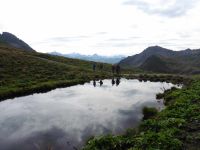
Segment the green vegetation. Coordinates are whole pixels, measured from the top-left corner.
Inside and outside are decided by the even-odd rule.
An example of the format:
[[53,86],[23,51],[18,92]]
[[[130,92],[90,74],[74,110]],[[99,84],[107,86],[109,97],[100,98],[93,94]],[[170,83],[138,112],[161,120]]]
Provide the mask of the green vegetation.
[[143,120],[145,120],[155,117],[157,115],[158,111],[156,108],[150,108],[152,107],[148,108],[150,107],[144,107],[143,109],[143,113],[144,117],[143,115]]
[[[158,112],[153,108],[143,108],[144,119],[138,128],[126,130],[128,131],[122,135],[115,135],[117,136],[110,135],[95,137],[89,140],[83,149],[86,150],[109,150],[113,149],[118,150],[122,150],[126,149],[133,150],[145,149],[152,150],[156,149],[165,150],[171,150],[188,149],[195,150],[200,147],[200,85],[199,76],[195,76],[193,81],[186,76],[179,76],[163,74],[143,74],[142,70],[137,70],[140,74],[129,75],[133,70],[124,70],[125,74],[122,76],[129,79],[138,79],[142,81],[165,81],[175,83],[180,83],[186,85],[181,89],[173,88],[157,95],[157,98],[163,98],[167,108],[160,112]],[[83,61],[75,59],[68,59],[63,57],[33,52],[29,52],[1,45],[0,46],[0,100],[33,93],[38,92],[45,92],[58,87],[63,87],[78,84],[82,84],[94,78],[98,79],[101,78],[111,78],[111,66],[107,64],[103,65],[103,69],[101,70],[98,63],[96,73],[92,69],[93,62]]]
[[148,58],[147,59],[140,67],[142,69],[147,71],[156,72],[168,73],[172,73],[171,68],[168,67],[167,63],[164,63],[166,62],[162,60],[164,59],[155,55],[154,55],[152,56],[151,56]]
[[[189,85],[192,79],[190,78],[192,77],[181,75],[177,75],[167,74],[163,74],[147,73],[149,74],[145,73],[145,74],[140,72],[138,75],[138,72],[133,73],[135,74],[129,73],[131,74],[125,74],[122,76],[128,79],[138,79],[138,80],[146,82],[146,81],[159,82],[165,82],[169,83],[178,84]],[[126,69],[125,72],[127,71]]]
[[[113,149],[118,150],[126,150],[124,149],[133,150],[138,150],[142,149],[147,150],[180,150],[184,149],[191,150],[198,150],[200,146],[200,80],[195,80],[190,83],[192,84],[186,86],[181,89],[174,88],[171,90],[166,91],[163,95],[166,105],[166,109],[165,109],[152,118],[145,120],[143,120],[139,127],[135,129],[130,129],[123,135],[112,136],[112,135],[103,136],[95,137],[87,142],[86,146],[82,149],[87,150],[109,150]],[[149,109],[145,109],[145,112],[149,112]]]
[[99,68],[100,64],[97,63],[96,73],[92,70],[92,66],[93,62],[77,60],[78,59],[70,59],[58,56],[53,56],[46,54],[34,52],[19,50],[20,49],[11,48],[7,46],[0,45],[0,100],[33,93],[38,92],[43,92],[59,87],[69,86],[83,83],[89,81],[94,78],[108,78],[111,74],[111,66],[107,64],[103,64],[103,68],[101,71]]

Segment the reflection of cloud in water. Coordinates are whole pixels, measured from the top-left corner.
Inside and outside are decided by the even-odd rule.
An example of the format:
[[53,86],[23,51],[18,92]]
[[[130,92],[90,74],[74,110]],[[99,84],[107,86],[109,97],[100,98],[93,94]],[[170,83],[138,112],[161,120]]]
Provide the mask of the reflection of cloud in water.
[[12,140],[11,138],[9,141],[2,138],[0,138],[0,143],[1,149],[6,150],[12,150],[16,149],[23,150],[35,150],[40,149],[45,150],[51,148],[57,150],[73,150],[82,146],[86,140],[90,138],[91,136],[96,134],[98,130],[99,135],[100,134],[107,134],[111,132],[111,130],[102,125],[91,125],[87,127],[82,131],[78,134],[68,133],[62,129],[54,127],[48,130],[36,132],[34,132],[30,135],[26,137],[20,138],[22,137],[17,137],[19,138]]
[[66,90],[59,89],[61,90],[58,89],[59,92],[55,93],[57,94],[52,95],[52,98],[56,100],[60,100],[61,99],[62,100],[63,99],[63,95],[65,95],[66,99],[68,99],[72,97],[76,96],[76,92],[75,91],[70,89]]
[[120,115],[118,116],[120,116],[119,121],[120,119],[119,123],[120,122],[122,129],[122,133],[124,130],[124,129],[137,126],[140,121],[142,118],[143,117],[142,110],[145,106],[152,107],[156,107],[157,105],[153,102],[145,102],[141,103],[139,102],[133,105],[128,109],[119,109],[118,111]]
[[135,89],[133,89],[124,91],[123,92],[122,94],[125,96],[131,97],[137,94],[138,92],[139,94],[139,90]]
[[[12,150],[16,149],[23,150],[31,150],[48,149],[48,147],[52,147],[52,148],[61,150],[68,147],[67,143],[67,139],[65,139],[67,134],[62,130],[57,128],[51,128],[51,129],[44,131],[37,132],[33,133],[28,137],[22,137],[24,138],[19,137],[13,141],[11,140],[10,139],[9,144],[3,141],[0,141],[1,149],[8,150]],[[62,147],[61,145],[62,143]]]
[[0,141],[1,149],[6,150],[17,149],[24,150],[31,149],[29,150],[35,149],[38,145],[43,148],[49,144],[49,141],[55,149],[73,149],[73,146],[82,145],[84,141],[93,135],[98,135],[111,133],[115,134],[122,133],[127,128],[136,126],[142,117],[141,109],[145,106],[153,106],[158,107],[157,101],[155,99],[155,94],[161,91],[161,87],[165,86],[168,88],[172,86],[161,83],[143,82],[139,82],[136,80],[126,80],[122,79],[119,86],[112,86],[111,80],[104,80],[103,86],[93,87],[93,83],[87,83],[84,85],[72,86],[72,87],[56,89],[46,93],[27,96],[1,102],[0,105]]

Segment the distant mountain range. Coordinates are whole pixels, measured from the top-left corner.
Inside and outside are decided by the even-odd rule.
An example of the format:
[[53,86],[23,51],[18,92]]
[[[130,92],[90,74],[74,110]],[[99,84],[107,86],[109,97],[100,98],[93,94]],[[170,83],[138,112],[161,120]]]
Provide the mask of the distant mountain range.
[[165,73],[177,73],[192,74],[196,74],[200,73],[200,49],[193,50],[189,49],[184,50],[180,51],[175,51],[157,46],[151,46],[153,47],[149,47],[139,54],[127,57],[119,62],[120,66],[126,68],[139,68],[147,71]]
[[63,56],[69,58],[73,58],[78,59],[90,61],[100,62],[113,64],[118,63],[123,59],[126,57],[122,55],[108,56],[104,56],[96,54],[90,55],[84,55],[77,53],[63,54],[56,52],[50,52],[52,53],[48,53],[52,55]]
[[14,35],[8,32],[2,32],[4,33],[0,34],[0,44],[3,45],[1,44],[6,45],[12,47],[21,49],[29,51],[34,51],[29,45]]
[[[140,68],[140,69],[152,72],[163,73],[168,73],[191,74],[200,74],[200,49],[196,49],[194,50],[188,49],[180,51],[175,51],[158,46],[147,47],[143,52],[132,56],[126,57],[122,55],[110,56],[103,56],[95,54],[93,55],[84,55],[76,53],[66,54],[62,54],[57,52],[53,52],[49,53],[52,55],[63,56],[69,58],[73,58],[90,61],[101,62],[113,64],[119,63],[122,68]],[[14,35],[10,33],[6,32],[3,32],[0,36],[0,48],[6,49],[15,48],[20,50],[31,51],[35,52],[29,45]]]

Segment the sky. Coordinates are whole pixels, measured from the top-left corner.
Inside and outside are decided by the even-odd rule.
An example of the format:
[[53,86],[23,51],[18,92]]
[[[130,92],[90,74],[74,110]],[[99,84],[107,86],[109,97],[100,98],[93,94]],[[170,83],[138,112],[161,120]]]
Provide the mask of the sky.
[[12,33],[30,45],[34,49],[39,52],[49,52],[56,51],[62,53],[72,53],[72,52],[84,54],[117,55],[131,55],[139,53],[148,47],[157,45],[174,50],[182,50],[188,48],[195,49],[200,48],[200,0],[0,0],[0,32],[4,32],[4,31]]

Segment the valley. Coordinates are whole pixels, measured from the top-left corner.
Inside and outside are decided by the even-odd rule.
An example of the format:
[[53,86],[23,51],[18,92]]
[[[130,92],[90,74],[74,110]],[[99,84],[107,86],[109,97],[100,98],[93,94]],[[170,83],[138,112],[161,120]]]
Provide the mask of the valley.
[[[200,115],[199,117],[200,102],[199,61],[199,50],[186,50],[177,52],[156,46],[145,49],[142,53],[125,58],[118,63],[120,66],[120,74],[111,72],[114,65],[105,63],[69,58],[36,52],[21,40],[16,37],[9,34],[9,39],[1,38],[0,49],[0,99],[2,102],[0,104],[0,123],[2,126],[0,131],[2,138],[7,135],[7,139],[0,142],[0,146],[7,150],[12,150],[13,146],[22,149],[34,149],[31,144],[36,143],[37,147],[44,149],[58,149],[109,150],[114,149],[118,150],[155,149],[169,150],[188,149],[195,150],[199,148]],[[69,142],[59,142],[65,140]],[[21,139],[17,138],[19,135]]]

